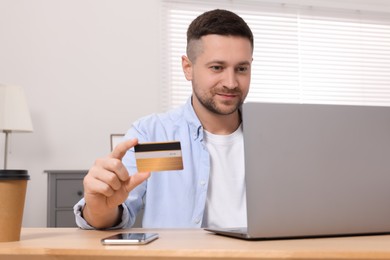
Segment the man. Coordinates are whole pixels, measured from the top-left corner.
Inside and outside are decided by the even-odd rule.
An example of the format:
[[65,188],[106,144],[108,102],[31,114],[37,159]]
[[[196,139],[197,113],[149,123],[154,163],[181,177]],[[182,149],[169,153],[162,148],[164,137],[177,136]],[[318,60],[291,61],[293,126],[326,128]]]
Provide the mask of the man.
[[[192,82],[193,95],[185,105],[163,114],[152,115],[136,121],[126,135],[126,141],[118,145],[107,158],[98,159],[89,171],[84,180],[85,197],[75,206],[76,222],[82,228],[88,229],[127,228],[132,226],[138,211],[145,202],[143,227],[167,228],[172,227],[220,227],[246,226],[246,215],[243,138],[239,108],[246,97],[249,90],[253,49],[253,36],[251,30],[242,18],[229,11],[216,9],[205,13],[197,17],[190,25],[187,32],[187,56],[182,56],[182,66],[186,79]],[[184,169],[179,171],[153,172],[155,173],[137,172],[134,155],[134,147],[137,143],[173,141],[178,139],[181,143]]]

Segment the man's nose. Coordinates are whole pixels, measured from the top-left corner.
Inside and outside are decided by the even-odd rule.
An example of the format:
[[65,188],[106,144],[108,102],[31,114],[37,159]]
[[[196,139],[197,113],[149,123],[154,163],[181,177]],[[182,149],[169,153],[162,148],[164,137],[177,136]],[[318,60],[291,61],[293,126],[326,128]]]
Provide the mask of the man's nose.
[[226,69],[225,72],[224,77],[224,81],[223,83],[224,87],[231,89],[238,87],[238,82],[236,72],[234,69]]

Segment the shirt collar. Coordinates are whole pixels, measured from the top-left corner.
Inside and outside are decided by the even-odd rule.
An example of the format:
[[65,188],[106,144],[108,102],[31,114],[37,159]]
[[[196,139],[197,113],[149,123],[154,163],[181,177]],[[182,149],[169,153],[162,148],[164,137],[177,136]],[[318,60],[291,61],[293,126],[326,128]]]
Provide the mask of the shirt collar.
[[[192,105],[192,94],[187,100],[184,106],[184,114],[189,124],[192,138],[195,140],[199,138],[200,138],[202,142],[203,138],[203,128],[199,119],[196,114]],[[241,125],[242,123],[242,105],[238,108],[241,120]]]
[[192,104],[192,96],[188,98],[184,106],[184,114],[189,124],[192,138],[195,140],[199,138],[203,139],[203,134],[202,127],[201,123],[194,110]]

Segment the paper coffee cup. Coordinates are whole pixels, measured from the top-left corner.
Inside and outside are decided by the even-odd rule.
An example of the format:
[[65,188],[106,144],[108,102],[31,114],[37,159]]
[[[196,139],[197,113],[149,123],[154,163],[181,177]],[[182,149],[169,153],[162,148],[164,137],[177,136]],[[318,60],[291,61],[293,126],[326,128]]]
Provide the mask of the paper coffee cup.
[[26,170],[0,170],[0,242],[20,241],[20,237],[23,215],[25,200],[26,190],[27,186],[27,182],[30,178]]

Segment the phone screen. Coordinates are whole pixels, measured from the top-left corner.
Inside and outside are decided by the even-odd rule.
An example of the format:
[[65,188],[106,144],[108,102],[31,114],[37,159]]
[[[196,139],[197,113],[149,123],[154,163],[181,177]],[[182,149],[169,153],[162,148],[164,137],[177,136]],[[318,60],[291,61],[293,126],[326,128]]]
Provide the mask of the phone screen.
[[158,238],[158,234],[156,233],[119,233],[102,239],[101,242],[104,245],[119,245],[146,244]]

